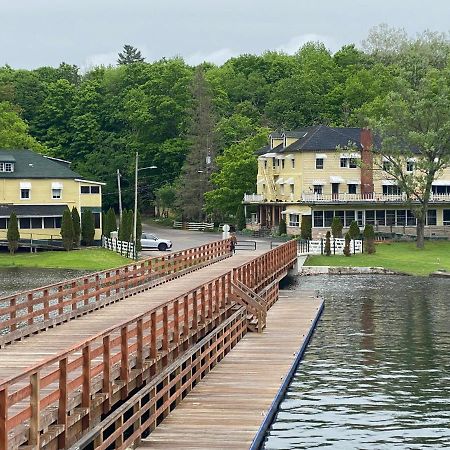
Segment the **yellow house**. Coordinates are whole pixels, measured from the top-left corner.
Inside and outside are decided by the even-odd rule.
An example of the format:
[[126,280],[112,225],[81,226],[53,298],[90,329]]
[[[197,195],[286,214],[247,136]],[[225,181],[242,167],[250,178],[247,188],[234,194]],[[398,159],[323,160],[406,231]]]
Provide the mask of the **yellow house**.
[[[285,218],[289,234],[299,234],[303,216],[308,216],[312,222],[313,236],[323,235],[329,230],[334,216],[339,216],[346,229],[354,219],[361,228],[370,223],[379,231],[388,231],[415,234],[416,220],[411,210],[405,206],[405,197],[383,168],[384,161],[375,160],[372,151],[372,136],[369,130],[358,128],[331,127],[320,125],[289,132],[273,133],[269,136],[269,144],[258,151],[258,171],[256,193],[244,195],[244,205],[257,204],[257,210],[248,226],[255,229],[278,227],[281,218]],[[445,233],[450,235],[450,170],[448,167],[437,181],[433,183],[431,200],[426,229],[429,234]],[[414,159],[405,159],[405,172],[414,171]]]
[[8,220],[12,211],[17,214],[21,238],[46,239],[61,239],[60,232],[62,215],[65,208],[76,207],[81,216],[82,210],[89,209],[93,212],[95,225],[95,240],[101,239],[101,229],[102,187],[103,183],[86,180],[70,169],[70,163],[66,161],[41,155],[29,150],[0,150],[0,240],[6,239]]

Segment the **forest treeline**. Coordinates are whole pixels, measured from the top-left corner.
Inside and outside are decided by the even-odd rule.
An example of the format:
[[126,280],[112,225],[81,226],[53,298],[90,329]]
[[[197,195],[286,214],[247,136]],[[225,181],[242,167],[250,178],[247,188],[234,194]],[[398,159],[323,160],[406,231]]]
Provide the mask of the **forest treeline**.
[[[209,173],[203,165],[201,150],[190,159],[191,172],[184,170],[184,184],[196,174],[207,177],[208,183],[200,183],[202,191],[191,195],[207,195],[206,211],[222,217],[234,214],[243,192],[254,189],[256,174],[256,159],[252,152],[264,143],[269,130],[286,130],[316,124],[339,126],[362,126],[368,111],[376,109],[379,101],[396,88],[399,80],[414,86],[431,70],[449,74],[450,41],[446,34],[427,32],[410,39],[403,31],[380,26],[371,31],[361,50],[351,43],[333,54],[321,43],[312,42],[302,46],[294,56],[272,51],[259,55],[247,54],[232,58],[219,67],[205,62],[199,67],[191,67],[180,58],[164,59],[150,63],[140,60],[122,60],[118,66],[95,67],[83,73],[76,66],[64,63],[57,67],[43,67],[33,70],[22,70],[4,66],[0,68],[0,148],[30,148],[73,162],[73,168],[86,178],[105,181],[104,208],[117,207],[116,169],[121,169],[124,207],[132,207],[134,154],[139,151],[141,167],[156,165],[156,170],[140,173],[140,205],[148,206],[159,189],[166,196],[164,202],[176,202],[177,198],[169,188],[182,177],[186,157],[192,149],[193,134],[205,132],[211,139],[205,145],[205,158],[210,153],[213,159]],[[207,107],[211,120],[202,119],[211,130],[198,130],[194,123],[201,115],[203,100],[195,97],[199,94],[209,96]],[[194,88],[197,83],[206,83],[207,90]]]

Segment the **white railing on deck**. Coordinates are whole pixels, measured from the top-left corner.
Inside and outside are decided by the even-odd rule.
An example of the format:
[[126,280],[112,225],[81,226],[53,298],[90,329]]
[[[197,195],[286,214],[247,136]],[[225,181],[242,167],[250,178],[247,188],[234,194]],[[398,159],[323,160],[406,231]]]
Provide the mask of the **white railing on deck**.
[[244,194],[244,202],[260,202],[264,201],[264,196],[260,194]]
[[[325,250],[326,239],[317,239],[315,240],[309,240],[308,250],[304,253],[313,254],[323,254]],[[331,238],[330,240],[331,254],[343,254],[345,243],[345,238]],[[350,249],[351,253],[362,253],[363,248],[362,244],[362,240],[350,240]]]
[[208,223],[200,222],[202,223],[188,222],[184,222],[174,221],[173,226],[174,228],[178,228],[185,229],[193,231],[203,231],[208,229],[212,230],[214,228],[214,224],[212,223]]
[[113,238],[108,238],[104,236],[102,238],[102,247],[120,254],[123,256],[130,258],[134,258],[134,244],[130,242],[125,241],[121,241],[117,239]]
[[[375,193],[371,194],[348,194],[344,193],[340,194],[325,194],[303,193],[302,196],[302,201],[307,202],[325,202],[329,203],[338,202],[353,202],[357,201],[374,202],[405,202],[407,197],[403,194],[397,195],[379,194]],[[450,201],[450,194],[432,194],[430,198],[430,202]]]

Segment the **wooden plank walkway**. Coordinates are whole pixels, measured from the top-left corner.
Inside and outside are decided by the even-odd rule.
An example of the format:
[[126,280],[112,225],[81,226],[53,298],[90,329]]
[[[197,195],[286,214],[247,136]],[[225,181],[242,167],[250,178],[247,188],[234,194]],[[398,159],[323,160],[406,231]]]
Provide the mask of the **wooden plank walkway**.
[[250,252],[245,254],[238,254],[174,280],[118,302],[59,326],[29,337],[22,341],[18,341],[0,350],[0,382],[4,379],[18,375],[28,368],[58,353],[74,346],[85,339],[113,326],[118,325],[128,318],[143,313],[217,277],[228,272],[233,268],[252,260],[264,252]]
[[322,301],[314,297],[312,292],[280,291],[280,298],[268,312],[267,327],[262,334],[248,333],[224,359],[195,387],[177,407],[137,448],[176,449],[202,449],[206,450],[221,449],[248,449],[254,438],[295,357],[319,312]]

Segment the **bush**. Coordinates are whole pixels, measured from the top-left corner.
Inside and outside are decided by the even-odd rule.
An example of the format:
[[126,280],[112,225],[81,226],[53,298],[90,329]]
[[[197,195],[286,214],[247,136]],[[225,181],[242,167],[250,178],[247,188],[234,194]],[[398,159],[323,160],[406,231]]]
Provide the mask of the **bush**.
[[330,256],[331,254],[331,235],[330,231],[327,231],[326,235],[326,239],[325,244],[324,253],[326,256]]
[[74,206],[71,213],[73,226],[73,247],[79,247],[81,238],[81,226],[80,217],[77,208]]
[[336,216],[334,216],[331,226],[332,233],[334,238],[342,238],[342,232],[343,226],[342,222],[340,218]]
[[285,219],[281,219],[279,224],[278,233],[280,236],[288,234],[287,233],[287,228]]
[[375,234],[374,230],[373,225],[367,224],[369,225],[366,225],[363,233],[364,239],[364,253],[370,254],[374,254],[376,252],[375,245]]
[[8,226],[7,234],[8,248],[11,254],[14,254],[17,250],[19,246],[20,235],[18,227],[18,222],[16,214],[12,212],[9,219]]
[[83,245],[88,246],[93,246],[95,233],[94,218],[91,210],[87,209],[82,211],[81,220],[81,231],[82,241]]
[[70,211],[67,207],[63,213],[61,225],[61,230],[60,232],[65,250],[69,251],[73,248],[74,238],[74,232],[73,221],[72,216]]
[[361,232],[356,221],[352,221],[350,225],[348,233],[349,233],[352,240],[356,239],[360,236]]
[[110,237],[110,233],[114,231],[117,231],[117,227],[115,211],[114,212],[113,208],[109,208],[107,212],[105,217],[105,221],[103,231],[104,236],[109,237]]
[[351,256],[351,252],[350,247],[351,238],[349,233],[346,233],[345,236],[345,242],[343,252],[344,255],[348,257]]
[[301,224],[301,238],[306,240],[307,239],[311,239],[312,235],[312,217],[308,215],[302,215]]
[[243,205],[241,204],[240,204],[237,210],[236,215],[235,222],[236,220],[236,227],[238,231],[242,230],[246,228],[246,219]]

